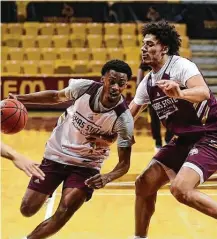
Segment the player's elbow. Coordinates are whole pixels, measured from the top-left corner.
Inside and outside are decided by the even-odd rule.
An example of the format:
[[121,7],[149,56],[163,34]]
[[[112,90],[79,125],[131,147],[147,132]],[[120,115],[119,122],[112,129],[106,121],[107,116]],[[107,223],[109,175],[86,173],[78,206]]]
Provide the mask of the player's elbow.
[[60,95],[59,92],[60,91],[54,91],[53,94],[53,102],[56,104],[61,103],[63,100]]
[[198,93],[196,98],[195,96],[195,102],[193,103],[199,103],[206,100],[210,99],[210,91],[208,87],[204,86],[203,86],[199,88],[198,89]]
[[204,97],[205,99],[203,100],[207,100],[210,99],[210,91],[208,87],[204,90]]
[[206,88],[207,87],[203,87],[202,91],[201,96],[198,100],[198,104],[199,103],[206,100],[210,99],[210,92],[208,87]]
[[128,162],[125,162],[123,169],[123,176],[125,174],[129,171],[130,165],[130,161],[126,161]]

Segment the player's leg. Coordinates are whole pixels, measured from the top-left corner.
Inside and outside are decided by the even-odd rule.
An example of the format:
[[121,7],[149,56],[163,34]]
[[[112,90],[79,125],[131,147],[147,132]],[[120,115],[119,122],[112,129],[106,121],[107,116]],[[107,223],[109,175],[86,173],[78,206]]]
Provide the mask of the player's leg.
[[[167,183],[171,179],[173,179],[185,160],[188,154],[188,149],[185,144],[180,143],[181,140],[173,139],[170,143],[166,145],[156,154],[151,162],[145,171],[140,175],[136,181],[136,193],[135,218],[135,235],[142,238],[148,236],[148,230],[151,217],[154,212],[157,193],[160,187]],[[174,160],[174,155],[177,157]]]
[[213,135],[204,137],[197,143],[195,145],[189,153],[186,161],[183,166],[180,170],[176,177],[171,186],[171,192],[178,201],[203,213],[207,215],[217,219],[217,202],[203,193],[199,192],[196,188],[197,185],[207,180],[211,175],[217,171],[217,134],[214,138]]
[[65,166],[62,164],[57,163],[50,160],[44,159],[43,158],[42,164],[41,162],[40,168],[45,174],[45,180],[40,180],[35,177],[32,177],[29,184],[21,203],[20,210],[23,216],[29,217],[33,215],[39,210],[46,200],[55,190],[60,184],[63,180],[64,176],[63,171]]
[[41,239],[46,238],[54,234],[60,230],[72,216],[81,206],[85,201],[87,196],[84,190],[75,188],[67,188],[63,190],[62,196],[58,207],[54,215],[37,226],[32,233],[31,233],[26,237],[29,239]]
[[195,188],[198,184],[200,181],[200,177],[198,173],[192,169],[187,167],[182,167],[176,178],[171,186],[171,192],[178,201],[203,213],[207,215],[217,219],[217,202],[215,201],[211,198],[197,190]]
[[155,206],[157,194],[158,189],[169,181],[169,179],[165,171],[161,165],[156,161],[153,161],[148,167],[137,179],[135,185],[136,183],[136,188],[135,211],[135,236],[143,237],[147,236],[150,220],[155,210]]
[[22,201],[20,208],[20,212],[21,212],[23,216],[28,217],[30,217],[36,213],[41,207],[49,196],[49,195],[44,194],[33,190],[28,188],[27,189],[23,198]]
[[88,168],[83,168],[71,166],[66,166],[65,170],[68,175],[65,181],[64,180],[63,190],[60,202],[58,207],[54,215],[36,227],[34,231],[28,235],[27,239],[41,239],[46,238],[54,234],[62,228],[73,215],[82,205],[86,201],[88,201],[91,197],[94,189],[89,188],[84,184],[85,180],[98,173],[100,173],[97,170]]

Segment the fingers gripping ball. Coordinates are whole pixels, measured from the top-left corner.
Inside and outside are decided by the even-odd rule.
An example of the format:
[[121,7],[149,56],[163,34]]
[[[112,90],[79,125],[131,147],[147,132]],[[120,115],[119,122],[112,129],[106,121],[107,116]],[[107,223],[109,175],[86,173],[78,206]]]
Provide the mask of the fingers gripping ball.
[[28,118],[28,114],[26,109],[24,105],[20,102],[16,100],[12,99],[6,99],[0,102],[1,112],[1,132],[7,134],[14,134],[20,132],[25,126],[27,122]]

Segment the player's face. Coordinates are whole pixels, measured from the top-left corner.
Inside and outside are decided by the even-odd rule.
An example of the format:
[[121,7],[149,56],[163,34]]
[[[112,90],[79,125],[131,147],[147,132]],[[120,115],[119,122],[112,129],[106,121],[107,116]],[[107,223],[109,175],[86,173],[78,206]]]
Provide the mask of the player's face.
[[143,63],[147,64],[151,66],[155,65],[161,62],[162,59],[166,52],[166,47],[162,45],[154,35],[150,34],[146,34],[143,40],[143,45],[141,49],[142,51],[142,59]]
[[105,99],[112,103],[113,102],[118,102],[123,91],[127,86],[127,82],[128,78],[127,79],[127,74],[125,73],[116,72],[115,70],[111,70],[105,74],[102,79],[103,79],[104,85],[104,95]]

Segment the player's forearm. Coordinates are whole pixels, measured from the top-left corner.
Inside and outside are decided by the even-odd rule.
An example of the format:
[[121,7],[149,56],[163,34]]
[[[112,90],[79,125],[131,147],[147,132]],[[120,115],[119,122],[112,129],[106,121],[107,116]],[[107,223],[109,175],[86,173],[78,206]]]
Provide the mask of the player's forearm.
[[58,93],[58,91],[52,90],[46,90],[48,91],[44,91],[33,93],[22,95],[16,95],[17,99],[18,100],[25,104],[25,103],[40,104],[56,104],[62,102],[60,98],[59,100]]
[[127,173],[129,169],[130,165],[130,163],[128,163],[120,162],[122,163],[118,163],[114,169],[110,172],[107,175],[106,173],[108,180],[108,182],[110,182],[114,180],[119,178]]
[[130,167],[130,163],[131,147],[127,147],[129,148],[120,148],[118,149],[119,153],[119,158],[120,158],[118,163],[112,171],[106,174],[108,178],[108,182],[109,182],[121,177],[122,176],[127,173]]
[[130,105],[129,106],[130,111],[134,119],[134,121],[136,121],[138,117],[143,110],[147,108],[147,105],[138,105],[133,102],[135,101],[131,101]]
[[16,157],[17,153],[15,150],[14,150],[9,146],[1,142],[1,156],[8,159],[13,161]]
[[183,97],[182,95],[181,99],[183,99],[189,101],[193,103],[197,103],[201,102],[205,100],[208,100],[210,97],[210,93],[208,87],[200,86],[196,86],[198,87],[195,87],[187,89],[182,90]]

